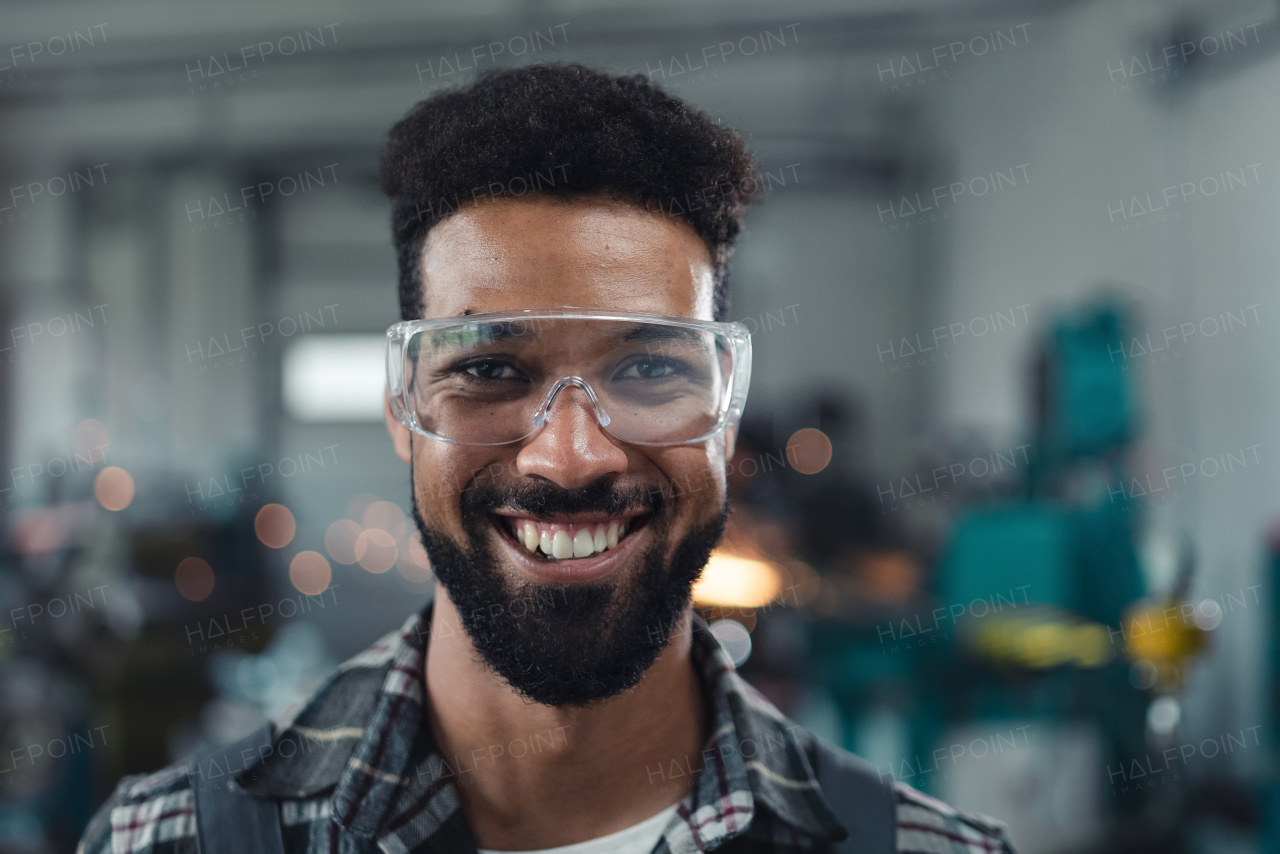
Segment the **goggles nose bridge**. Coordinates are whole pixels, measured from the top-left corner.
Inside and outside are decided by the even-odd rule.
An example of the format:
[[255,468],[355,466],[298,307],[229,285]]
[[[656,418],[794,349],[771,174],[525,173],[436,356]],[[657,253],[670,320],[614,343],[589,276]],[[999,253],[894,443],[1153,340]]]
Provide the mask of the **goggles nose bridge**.
[[546,422],[550,409],[561,392],[571,385],[576,386],[582,390],[590,402],[598,423],[603,428],[607,428],[610,422],[609,416],[602,409],[595,391],[584,378],[577,376],[567,376],[558,380],[548,391],[538,409],[533,416],[533,422],[535,429],[541,428]]

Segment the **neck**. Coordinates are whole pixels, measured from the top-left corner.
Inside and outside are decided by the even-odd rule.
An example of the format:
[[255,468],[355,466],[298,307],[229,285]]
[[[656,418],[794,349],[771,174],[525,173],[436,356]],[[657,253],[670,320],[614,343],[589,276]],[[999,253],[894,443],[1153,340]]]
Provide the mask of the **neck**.
[[[550,707],[528,701],[486,665],[471,642],[446,591],[438,584],[425,663],[429,721],[438,751],[454,770],[460,803],[479,848],[526,850],[560,846],[599,837],[631,826],[682,800],[695,784],[706,734],[701,688],[691,660],[691,609],[687,609],[677,622],[668,645],[634,689],[584,707]],[[673,779],[667,770],[674,761],[686,773]]]

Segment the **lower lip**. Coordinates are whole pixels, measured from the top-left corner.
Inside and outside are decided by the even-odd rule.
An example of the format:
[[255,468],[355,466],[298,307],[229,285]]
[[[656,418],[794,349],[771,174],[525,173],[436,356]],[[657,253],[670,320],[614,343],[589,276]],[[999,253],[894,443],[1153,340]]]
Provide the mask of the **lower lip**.
[[496,534],[513,557],[515,563],[525,572],[545,583],[563,584],[582,583],[597,580],[609,575],[621,567],[633,549],[635,541],[642,535],[647,525],[635,530],[619,541],[618,545],[598,555],[586,558],[554,560],[538,557],[516,542],[511,535],[502,529],[503,523],[491,517]]

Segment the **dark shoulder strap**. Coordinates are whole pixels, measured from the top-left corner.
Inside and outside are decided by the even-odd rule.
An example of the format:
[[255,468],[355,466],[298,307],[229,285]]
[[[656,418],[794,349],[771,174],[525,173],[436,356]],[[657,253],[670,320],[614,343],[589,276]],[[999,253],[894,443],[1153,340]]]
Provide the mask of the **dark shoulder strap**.
[[886,783],[876,771],[853,755],[816,738],[815,770],[822,792],[838,820],[850,832],[847,841],[833,844],[832,851],[836,854],[895,854],[897,833],[896,799],[891,784]]
[[[202,782],[202,774],[193,780],[198,854],[284,854],[279,808],[274,801],[256,798],[228,787],[225,783]],[[269,724],[234,744],[197,758],[207,768],[212,760],[218,760],[223,768],[236,767],[234,763],[244,750],[257,750],[259,746],[271,744],[271,730]]]

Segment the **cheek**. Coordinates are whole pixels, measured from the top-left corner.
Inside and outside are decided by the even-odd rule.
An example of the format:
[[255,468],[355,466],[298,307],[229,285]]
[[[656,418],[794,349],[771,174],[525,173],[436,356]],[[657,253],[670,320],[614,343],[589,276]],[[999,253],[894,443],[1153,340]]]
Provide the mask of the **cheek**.
[[473,486],[483,478],[486,468],[492,461],[484,456],[475,454],[450,444],[431,440],[418,441],[415,436],[414,447],[414,491],[420,511],[425,521],[433,527],[446,529],[457,538],[464,534],[461,522],[461,502],[464,489]]
[[727,490],[724,448],[722,442],[709,441],[703,445],[670,449],[656,458],[655,462],[671,482],[671,488],[679,505],[683,516],[701,519],[713,515],[723,501]]

